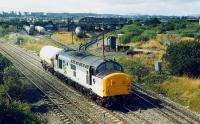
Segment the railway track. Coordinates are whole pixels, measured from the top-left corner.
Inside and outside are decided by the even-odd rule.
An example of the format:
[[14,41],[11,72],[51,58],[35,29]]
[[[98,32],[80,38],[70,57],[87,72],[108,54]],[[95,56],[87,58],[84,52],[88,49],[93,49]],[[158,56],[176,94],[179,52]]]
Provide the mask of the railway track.
[[[151,91],[144,89],[137,85],[133,84],[132,85],[132,86],[134,90],[133,92],[132,90],[132,94],[136,95],[138,97],[148,103],[152,106],[155,107],[156,111],[170,120],[175,123],[180,124],[184,124],[182,123],[189,124],[199,124],[200,122],[200,117],[192,112],[192,111],[186,109],[181,106],[174,103],[171,101],[165,99],[167,98],[162,97],[159,95]],[[160,101],[161,104],[158,104],[151,100],[147,98],[147,99],[139,93],[145,94]],[[139,91],[140,93],[137,92]]]
[[68,46],[64,44],[48,36],[41,36],[52,42],[63,48],[65,48],[72,49],[68,47],[66,47]]
[[[97,124],[101,124],[99,122],[85,112],[71,100],[65,96],[59,91],[50,85],[49,86],[49,82],[45,80],[38,74],[25,65],[26,64],[16,59],[15,60],[11,60],[15,63],[17,63],[15,67],[21,71],[28,79],[30,81],[47,97],[53,107],[54,111],[56,110],[57,112],[60,116],[63,121],[68,123],[83,123],[81,122],[89,123],[93,124],[93,123]],[[11,57],[13,57],[11,54],[5,51],[3,52],[5,53]],[[39,85],[34,82],[40,82],[40,84]],[[79,115],[76,117],[76,119],[74,115]],[[77,119],[79,116],[80,120]],[[42,83],[42,82],[46,82],[47,83]],[[66,109],[67,107],[67,111]],[[75,113],[76,112],[78,113]],[[72,114],[73,113],[75,114]]]
[[[129,123],[134,122],[136,118],[138,120],[140,121],[138,122],[147,122],[147,120],[141,116],[140,116],[136,114],[132,113],[130,117],[127,117],[126,114],[122,113],[120,114],[124,116],[120,117],[115,115],[118,113],[114,112],[113,113],[106,109],[102,107],[101,107],[89,99],[88,99],[89,98],[85,96],[81,96],[83,97],[89,100],[90,101],[90,105],[97,110],[102,113],[103,113],[103,116],[106,116],[115,122],[120,124],[121,123],[125,123],[125,121],[124,120],[128,118],[129,119]],[[40,59],[39,59],[33,55],[27,53],[27,51],[24,51],[24,49],[19,48],[15,46],[12,46],[11,44],[11,46],[7,44],[6,46],[8,47],[12,47],[12,51],[13,50],[17,51],[15,52],[20,51],[21,55],[22,53],[24,57],[29,58],[28,60],[34,62],[29,64],[33,65],[33,63],[35,63],[34,66],[36,66],[36,67],[41,69],[42,67],[40,63]],[[71,87],[74,91],[76,89],[74,89]],[[53,74],[48,73],[51,75]],[[135,123],[137,123],[136,121]]]
[[[128,112],[121,112],[115,111],[111,112],[111,111],[101,107],[96,104],[88,99],[86,101],[84,96],[79,93],[75,93],[72,88],[66,90],[70,90],[72,93],[66,92],[65,86],[63,85],[54,85],[61,82],[49,73],[45,73],[41,68],[40,60],[37,56],[30,54],[26,51],[13,45],[8,44],[4,44],[1,42],[3,47],[0,47],[2,52],[8,56],[15,62],[13,63],[18,63],[17,67],[25,73],[27,78],[28,76],[32,82],[41,82],[47,82],[43,87],[47,84],[50,84],[50,86],[55,86],[52,88],[59,87],[55,89],[48,88],[45,93],[50,96],[54,96],[54,97],[50,97],[49,104],[57,115],[60,117],[64,124],[69,122],[71,123],[75,122],[76,123],[86,122],[89,123],[116,123],[120,124],[125,123],[137,123],[141,122],[142,123],[149,124],[153,123],[152,121],[141,114],[133,111],[130,106],[125,106],[122,108]],[[175,105],[171,105],[172,103],[161,98],[156,94],[141,88],[137,85],[133,85],[133,89],[137,91],[157,99],[163,104],[159,105],[153,101],[147,99],[142,95],[136,92],[132,92],[135,96],[144,101],[152,106],[155,112],[167,119],[172,123],[176,123],[180,124],[185,123],[192,123],[190,124],[200,123],[199,117],[190,113],[186,112],[186,110],[180,108]],[[62,112],[61,110],[66,110],[68,105],[68,109],[72,108],[74,104],[72,104],[65,99],[66,95],[73,98],[67,98],[69,99],[80,108],[83,112],[78,109],[70,111],[79,111],[73,115],[69,115],[66,111]],[[82,120],[77,121],[76,119],[70,120],[71,116],[74,117],[81,118],[77,115],[78,113],[82,115]],[[29,66],[27,65],[32,65],[32,69],[27,69]],[[59,104],[55,105],[55,103],[63,103],[65,104]],[[59,99],[55,99],[54,100],[55,95]],[[17,55],[18,59],[12,59],[16,57]],[[35,76],[29,76],[33,74],[33,71]],[[53,104],[51,100],[56,101]],[[39,77],[34,73],[38,73]],[[41,77],[40,73],[43,72]],[[56,92],[57,89],[60,92]],[[8,52],[7,54],[4,52]]]
[[[73,94],[72,98],[66,98],[66,95],[62,94],[66,92],[66,89],[61,92],[59,88],[56,88],[52,86],[52,82],[58,83],[58,79],[54,79],[56,78],[49,75],[51,74],[44,73],[44,75],[39,74],[39,73],[44,70],[40,70],[41,68],[42,67],[38,64],[39,62],[40,61],[32,56],[29,56],[29,54],[22,50],[17,50],[20,49],[15,46],[8,44],[7,44],[2,48],[1,46],[1,51],[5,51],[3,52],[7,54],[5,55],[10,57],[8,58],[15,63],[19,63],[18,64],[17,66],[19,70],[29,70],[29,74],[28,72],[25,73],[28,78],[29,76],[34,74],[35,75],[31,77],[33,81],[40,82],[41,85],[43,81],[44,82],[42,88],[47,88],[45,93],[48,94],[52,94],[48,91],[54,91],[54,96],[56,92],[58,97],[57,101],[61,101],[61,99],[65,99],[66,103],[67,103],[71,102],[69,107],[67,108],[76,108],[75,112],[76,111],[79,110],[79,114],[77,113],[72,116],[74,116],[78,115],[79,120],[81,115],[83,116],[81,122],[85,122],[83,120],[88,123],[97,123],[101,122],[106,123],[114,123],[121,124],[125,123],[125,121],[114,114],[110,111],[99,106],[92,102],[87,100],[83,103],[83,100],[81,104],[81,101],[83,98],[80,99],[73,96],[75,95],[79,95],[77,96],[82,97],[80,94],[75,93],[71,93],[67,94],[67,97],[71,96],[68,94]],[[66,106],[61,110],[66,110],[64,109],[69,104],[62,104],[62,106]],[[48,80],[46,76],[50,76],[48,78]],[[38,77],[38,80],[34,79]],[[63,114],[59,116],[63,117]],[[88,103],[86,105],[86,102],[90,102]],[[48,84],[49,90],[47,87]],[[55,98],[50,97],[54,100],[56,100],[52,98]],[[63,90],[63,86],[59,86],[62,87]],[[30,65],[32,66],[27,66]],[[74,100],[76,101],[71,101]],[[58,108],[57,106],[56,109]],[[67,119],[62,119],[65,120]]]

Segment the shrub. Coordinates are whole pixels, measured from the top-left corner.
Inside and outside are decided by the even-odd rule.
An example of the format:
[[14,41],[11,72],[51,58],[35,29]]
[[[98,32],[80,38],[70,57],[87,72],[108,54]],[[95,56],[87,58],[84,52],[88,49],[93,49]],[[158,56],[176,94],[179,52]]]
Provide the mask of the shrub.
[[129,61],[122,59],[119,60],[119,61],[122,65],[124,67],[125,71],[131,75],[135,78],[138,78],[134,81],[139,82],[140,82],[142,78],[148,75],[150,71],[150,67],[146,66],[146,65],[141,63],[140,61],[136,60]]
[[148,41],[150,39],[148,37],[144,36],[135,36],[130,40],[133,42],[139,42]]
[[161,23],[159,19],[157,18],[153,18],[145,21],[145,25],[149,25],[154,27],[160,24]]
[[193,42],[180,42],[172,44],[170,47],[169,46],[166,52],[166,60],[169,62],[171,71],[174,74],[182,75],[185,74],[193,76],[199,76],[200,74],[200,42],[195,41]]
[[9,80],[15,80],[13,81],[18,80],[18,78],[20,75],[18,71],[14,68],[10,66],[4,69],[4,81]]
[[148,38],[146,39],[150,39],[155,38],[156,34],[156,31],[154,30],[145,30],[142,34],[142,36]]
[[130,33],[128,33],[124,35],[121,39],[122,43],[125,44],[129,43],[130,42],[133,35]]
[[3,56],[2,55],[1,53],[0,56],[0,71],[1,71],[5,70],[3,69],[11,65],[11,63],[8,59]]
[[169,78],[169,75],[168,75],[164,73],[156,72],[155,71],[151,73],[144,78],[144,82],[147,83],[155,83],[159,84],[163,82],[164,81]]
[[20,45],[24,43],[24,38],[22,37],[18,37],[16,41],[16,45]]
[[163,33],[167,31],[174,30],[175,28],[174,29],[174,24],[173,24],[169,22],[167,23],[161,24],[159,27],[159,28],[161,31]]
[[11,124],[15,123],[20,124],[40,124],[42,123],[40,119],[35,115],[30,112],[30,106],[29,108],[28,104],[15,101],[8,105],[4,104],[1,104],[0,107],[0,123],[5,124]]

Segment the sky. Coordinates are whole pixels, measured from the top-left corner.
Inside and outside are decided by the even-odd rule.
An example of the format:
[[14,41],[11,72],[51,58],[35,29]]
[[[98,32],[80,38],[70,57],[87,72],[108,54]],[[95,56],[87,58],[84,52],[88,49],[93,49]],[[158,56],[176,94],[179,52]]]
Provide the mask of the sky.
[[138,14],[159,15],[176,15],[181,16],[192,15],[196,15],[196,14],[200,15],[200,0],[0,0],[0,11],[25,11],[32,12],[30,11],[39,12],[39,11],[46,12],[59,12],[80,13],[88,13],[109,14],[118,14],[122,15],[133,14]]

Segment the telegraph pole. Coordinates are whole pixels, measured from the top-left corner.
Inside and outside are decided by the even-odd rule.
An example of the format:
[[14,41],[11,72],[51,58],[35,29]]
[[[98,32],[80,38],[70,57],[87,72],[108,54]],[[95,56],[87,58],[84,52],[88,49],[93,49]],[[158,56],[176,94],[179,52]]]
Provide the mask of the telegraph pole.
[[74,34],[72,29],[72,44],[74,44],[73,39],[74,41]]
[[105,32],[106,32],[104,28],[104,23],[102,24],[103,36],[103,56],[105,60],[105,40],[104,42],[105,36]]
[[103,56],[105,59],[105,49],[104,36],[104,30],[103,32]]
[[74,29],[74,23],[73,18],[72,16],[71,24],[72,30],[71,28],[72,32],[72,44],[74,44],[74,31],[73,33]]

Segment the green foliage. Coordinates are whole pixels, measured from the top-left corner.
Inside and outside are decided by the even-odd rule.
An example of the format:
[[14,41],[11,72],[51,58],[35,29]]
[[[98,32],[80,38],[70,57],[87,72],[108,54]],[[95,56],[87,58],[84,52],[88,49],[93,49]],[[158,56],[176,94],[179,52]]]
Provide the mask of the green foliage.
[[11,63],[8,59],[3,56],[2,55],[1,53],[0,56],[0,71],[1,71],[5,70],[3,69],[11,65]]
[[118,31],[118,33],[122,33],[125,34],[121,39],[122,43],[125,44],[129,43],[130,42],[134,42],[147,41],[152,38],[154,38],[159,31],[158,29],[154,28],[153,29],[149,27],[143,27],[138,24],[137,23],[136,21],[134,24],[125,26],[124,28]]
[[11,97],[15,99],[20,100],[20,97],[21,99],[23,95],[25,91],[24,92],[25,88],[23,87],[25,87],[21,81],[19,81],[18,77],[19,79],[20,75],[19,72],[14,68],[11,66],[10,66],[5,69],[4,70],[4,85],[6,89],[7,87],[7,92],[9,93]]
[[19,79],[17,78],[21,75],[19,73],[14,67],[10,66],[4,69],[4,80],[6,81],[7,80],[11,80],[15,81]]
[[148,41],[150,39],[146,36],[133,36],[135,37],[131,38],[131,42],[139,42]]
[[166,54],[166,59],[169,61],[171,70],[172,73],[180,75],[185,74],[191,75],[194,76],[199,76],[200,74],[200,42],[195,41],[193,42],[181,42],[173,44],[169,47],[168,48]]
[[157,34],[155,30],[148,29],[150,30],[145,30],[141,35],[144,37],[149,38],[147,39],[155,38],[156,34]]
[[11,32],[16,32],[17,30],[16,26],[14,26],[7,24],[2,24],[0,27],[0,37],[3,37],[7,35]]
[[3,84],[3,74],[4,73],[0,72],[0,85]]
[[138,24],[134,23],[135,24],[127,25],[122,29],[116,32],[119,33],[125,34],[126,35],[122,36],[121,41],[123,44],[127,44],[127,43],[131,42],[131,39],[136,36],[141,35],[143,31],[142,27],[141,29],[140,26]]
[[183,36],[189,37],[198,38],[198,35],[200,31],[200,26],[196,23],[190,23],[188,22],[186,26],[184,26],[186,27],[176,31],[178,33],[182,35]]
[[169,75],[164,73],[156,72],[154,71],[152,72],[143,79],[145,83],[150,83],[159,84],[168,79],[169,79]]
[[22,37],[17,37],[16,45],[20,45],[24,43],[25,39]]
[[134,36],[130,33],[126,33],[123,37],[122,35],[121,42],[124,44],[126,44],[130,42],[132,37]]
[[[1,67],[1,80],[4,82],[2,83],[1,81],[0,87],[0,123],[3,124],[41,124],[42,122],[39,118],[30,111],[30,107],[27,103],[23,103],[19,101],[14,101],[17,100],[21,100],[25,92],[25,87],[23,83],[18,79],[20,75],[11,65],[10,61],[9,61],[4,57],[0,54],[0,61],[2,66]],[[11,96],[12,100],[13,101],[10,101],[7,99],[6,94],[8,94]]]
[[164,23],[159,26],[159,28],[161,31],[163,33],[167,31],[170,31],[175,29],[175,27],[173,23],[167,22],[169,23]]
[[163,88],[158,84],[152,83],[148,83],[144,85],[153,91],[160,94],[166,95],[167,94],[167,90]]
[[200,40],[200,26],[196,23],[190,22],[184,19],[173,19],[166,22],[161,23],[158,19],[154,18],[155,19],[146,20],[142,25],[142,22],[135,21],[133,24],[129,25],[127,25],[118,31],[116,32],[126,34],[122,37],[121,42],[125,44],[132,42],[144,42],[156,37],[158,33],[159,34],[161,33],[164,34],[169,32],[169,31],[176,34],[179,34],[184,37],[191,37],[197,39],[195,40]]
[[153,18],[149,20],[147,20],[145,21],[145,25],[152,26],[154,27],[160,24],[161,23],[159,19],[157,18]]
[[133,76],[134,78],[138,78],[134,81],[140,82],[142,78],[148,75],[150,71],[150,67],[146,66],[146,65],[141,63],[141,62],[137,60],[127,61],[123,59],[120,59],[119,62],[124,68],[126,72]]
[[40,124],[42,123],[40,119],[35,115],[30,112],[30,108],[28,104],[15,101],[8,105],[6,104],[1,104],[0,107],[0,123],[5,124],[15,124],[13,123],[18,124]]
[[194,38],[199,41],[200,41],[200,31],[197,33],[196,34]]

